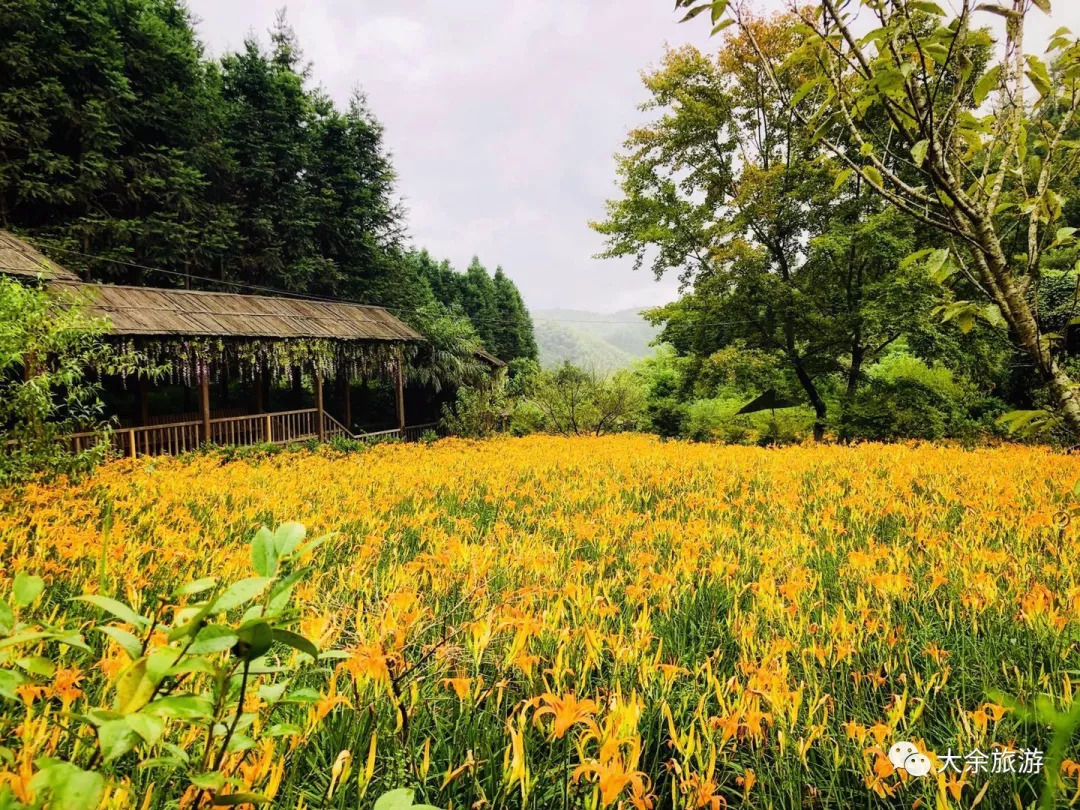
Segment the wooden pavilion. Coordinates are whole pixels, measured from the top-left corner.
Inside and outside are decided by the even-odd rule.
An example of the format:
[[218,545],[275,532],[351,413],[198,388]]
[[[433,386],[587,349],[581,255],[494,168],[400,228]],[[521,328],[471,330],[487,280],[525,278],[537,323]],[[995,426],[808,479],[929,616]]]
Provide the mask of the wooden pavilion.
[[[323,441],[336,436],[367,438],[378,435],[417,438],[434,424],[406,426],[403,364],[424,337],[381,307],[322,300],[173,289],[82,283],[75,275],[45,258],[26,242],[0,230],[0,273],[40,280],[56,293],[72,296],[92,314],[108,320],[108,339],[142,352],[167,370],[170,378],[198,391],[197,413],[149,416],[147,405],[148,384],[145,378],[135,379],[136,415],[112,435],[115,450],[128,456],[181,453],[207,442],[238,445],[266,442],[283,443],[312,439]],[[374,378],[392,381],[395,394],[396,426],[386,431],[352,433],[351,381]],[[315,407],[276,411],[266,410],[271,379],[292,379],[297,387],[302,374],[311,380]],[[211,409],[210,380],[247,380],[254,396],[248,407],[214,413]],[[324,379],[338,378],[340,420],[328,413],[324,399]],[[76,445],[91,436],[71,438]]]

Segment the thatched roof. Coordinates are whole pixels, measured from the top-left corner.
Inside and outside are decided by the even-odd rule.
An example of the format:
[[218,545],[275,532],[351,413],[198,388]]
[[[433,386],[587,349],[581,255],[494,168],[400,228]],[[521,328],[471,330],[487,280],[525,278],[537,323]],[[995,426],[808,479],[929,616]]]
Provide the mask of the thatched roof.
[[276,340],[306,338],[371,341],[422,341],[422,335],[380,307],[296,298],[144,287],[79,283],[78,276],[48,259],[28,243],[0,229],[0,274],[49,279],[59,289],[71,291],[86,302],[91,315],[109,318],[112,334],[129,336],[234,337]]
[[274,339],[314,338],[373,341],[421,341],[424,337],[381,307],[295,298],[99,284],[59,285],[56,287],[74,288],[77,295],[87,302],[90,315],[109,318],[112,334],[131,336],[235,337]]
[[40,277],[50,280],[78,281],[76,275],[47,258],[25,241],[16,237],[8,232],[0,229],[0,275],[8,274],[26,277]]
[[474,353],[476,357],[493,368],[505,367],[506,363],[496,356],[483,349],[477,349]]

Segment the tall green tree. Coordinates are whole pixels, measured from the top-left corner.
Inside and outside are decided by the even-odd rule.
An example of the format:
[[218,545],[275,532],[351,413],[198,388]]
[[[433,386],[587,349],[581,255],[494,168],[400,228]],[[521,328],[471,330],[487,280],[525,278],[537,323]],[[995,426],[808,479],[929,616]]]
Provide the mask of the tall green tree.
[[497,343],[496,336],[499,316],[496,304],[495,286],[487,270],[480,262],[478,258],[474,256],[464,275],[461,300],[464,310],[472,321],[485,345],[493,350]]
[[0,3],[0,29],[5,30],[0,59],[0,226],[21,230],[79,253],[63,254],[65,263],[107,278],[138,280],[140,274],[121,265],[91,262],[89,255],[181,269],[191,263],[203,264],[220,254],[231,238],[232,211],[207,193],[209,183],[224,161],[219,135],[220,100],[216,69],[203,59],[186,6],[176,0],[22,0]]
[[[829,416],[825,385],[840,371],[848,376],[844,404],[855,395],[865,365],[903,335],[925,328],[936,287],[923,273],[892,274],[913,245],[911,223],[886,211],[858,186],[846,192],[837,188],[837,168],[810,135],[791,125],[784,98],[754,66],[748,36],[730,37],[722,53],[711,59],[690,46],[668,53],[659,69],[644,78],[652,97],[644,108],[658,114],[652,122],[631,132],[618,168],[624,197],[608,205],[608,219],[593,226],[607,237],[607,257],[633,256],[639,267],[649,258],[656,277],[675,271],[694,291],[684,303],[659,311],[661,317],[675,318],[677,330],[699,333],[689,344],[705,356],[732,343],[781,355],[816,414],[815,436],[823,436]],[[755,21],[754,36],[778,63],[798,48],[795,16]],[[784,87],[798,87],[802,79],[797,70],[779,74]]]
[[237,208],[237,240],[220,267],[221,278],[301,291],[335,285],[340,278],[338,267],[318,250],[316,236],[318,208],[310,171],[314,150],[312,126],[316,121],[318,101],[303,87],[308,74],[292,33],[280,17],[272,35],[272,49],[267,53],[254,38],[246,40],[242,51],[227,55],[222,62],[226,146],[234,164],[227,181],[227,195]]
[[[1042,259],[1049,247],[1075,238],[1075,231],[1062,223],[1065,198],[1080,167],[1080,41],[1064,27],[1051,35],[1049,61],[1025,51],[1025,30],[1031,14],[1051,12],[1051,0],[1007,0],[975,4],[965,0],[952,12],[925,0],[881,0],[857,5],[849,0],[816,0],[799,10],[801,44],[783,66],[753,36],[753,21],[740,2],[679,0],[689,19],[709,10],[717,28],[733,20],[751,41],[757,67],[785,102],[793,125],[809,133],[884,200],[918,220],[927,231],[949,241],[946,254],[931,254],[932,263],[964,277],[977,296],[946,312],[969,322],[978,315],[1002,320],[1048,390],[1058,414],[1073,436],[1080,436],[1080,397],[1073,377],[1060,361],[1058,341],[1041,326],[1037,305]],[[987,70],[970,56],[974,48],[991,46],[991,36],[982,24],[996,18],[1006,24],[1003,46]],[[805,75],[799,87],[789,87],[780,74],[795,68]]]
[[496,269],[493,279],[495,310],[498,318],[494,332],[494,353],[508,362],[518,358],[537,359],[538,351],[531,319],[519,291],[513,281],[507,277],[501,266]]

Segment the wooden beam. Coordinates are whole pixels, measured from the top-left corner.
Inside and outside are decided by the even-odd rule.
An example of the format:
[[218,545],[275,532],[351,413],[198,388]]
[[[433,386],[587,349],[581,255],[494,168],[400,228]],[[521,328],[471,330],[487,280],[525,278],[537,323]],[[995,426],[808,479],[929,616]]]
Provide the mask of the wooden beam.
[[320,369],[316,366],[313,370],[315,405],[316,411],[317,433],[320,442],[325,441],[324,408],[323,397],[323,386]]
[[260,370],[256,370],[254,374],[253,385],[255,400],[255,413],[259,414],[264,412],[263,385],[263,375]]
[[145,376],[139,375],[136,382],[136,399],[138,415],[137,416],[139,425],[145,426],[149,423],[148,408],[148,381]]
[[403,386],[403,378],[402,359],[398,357],[395,367],[397,426],[399,430],[403,430],[405,426],[405,416]]
[[200,409],[202,421],[203,435],[203,444],[209,444],[211,440],[210,404],[208,367],[204,364],[200,372],[199,378],[200,390]]
[[343,406],[344,412],[344,423],[346,428],[351,431],[352,427],[351,400],[351,383],[348,374],[344,374]]

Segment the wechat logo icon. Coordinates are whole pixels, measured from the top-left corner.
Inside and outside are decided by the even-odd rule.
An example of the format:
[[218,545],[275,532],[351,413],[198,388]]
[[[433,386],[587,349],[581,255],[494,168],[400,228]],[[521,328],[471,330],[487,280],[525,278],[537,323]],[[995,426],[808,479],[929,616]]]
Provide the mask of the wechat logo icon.
[[914,744],[908,741],[901,741],[894,744],[889,751],[888,757],[891,764],[898,769],[903,769],[912,777],[923,777],[931,771],[931,760],[924,754],[918,751]]

